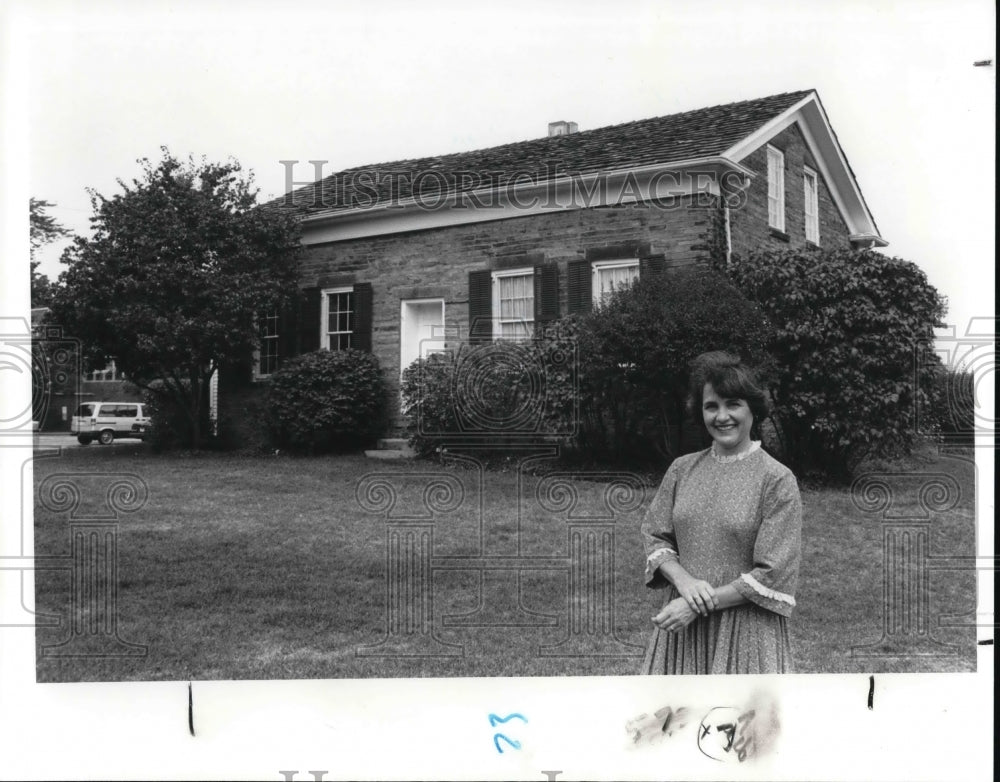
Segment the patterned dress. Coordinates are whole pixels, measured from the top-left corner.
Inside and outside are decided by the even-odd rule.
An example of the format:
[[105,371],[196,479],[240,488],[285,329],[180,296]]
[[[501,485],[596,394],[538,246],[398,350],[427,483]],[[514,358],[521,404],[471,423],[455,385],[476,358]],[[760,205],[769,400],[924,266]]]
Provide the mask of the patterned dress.
[[679,594],[657,568],[668,559],[677,559],[692,577],[705,580],[714,587],[730,584],[749,602],[695,618],[686,628],[673,634],[655,627],[643,661],[642,674],[669,674],[783,673],[792,671],[791,647],[787,621],[794,607],[801,548],[801,503],[796,480],[790,471],[762,450],[755,440],[750,449],[737,457],[719,457],[712,448],[679,458],[671,464],[641,526],[647,557],[645,580],[648,587],[667,589],[663,605]]

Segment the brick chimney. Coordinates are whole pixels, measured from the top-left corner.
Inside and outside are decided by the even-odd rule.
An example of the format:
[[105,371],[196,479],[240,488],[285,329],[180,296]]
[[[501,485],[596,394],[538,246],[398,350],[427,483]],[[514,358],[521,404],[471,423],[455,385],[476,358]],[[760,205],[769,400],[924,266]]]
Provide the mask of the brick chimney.
[[551,137],[571,134],[577,132],[578,126],[576,122],[560,121],[557,121],[548,123],[548,136]]

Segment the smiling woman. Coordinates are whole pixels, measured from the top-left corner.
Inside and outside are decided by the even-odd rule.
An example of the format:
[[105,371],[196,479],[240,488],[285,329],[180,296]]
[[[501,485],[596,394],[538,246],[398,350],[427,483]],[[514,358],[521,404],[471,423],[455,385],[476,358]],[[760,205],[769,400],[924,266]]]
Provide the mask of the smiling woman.
[[790,471],[760,449],[760,441],[751,439],[768,410],[765,394],[750,369],[729,353],[708,353],[698,357],[693,366],[689,403],[692,415],[700,415],[713,441],[711,448],[676,459],[670,466],[641,526],[647,555],[645,580],[649,587],[669,589],[663,608],[652,620],[655,627],[646,652],[642,672],[649,674],[783,673],[792,671],[792,653],[787,622],[794,606],[801,548],[801,504],[797,484]]

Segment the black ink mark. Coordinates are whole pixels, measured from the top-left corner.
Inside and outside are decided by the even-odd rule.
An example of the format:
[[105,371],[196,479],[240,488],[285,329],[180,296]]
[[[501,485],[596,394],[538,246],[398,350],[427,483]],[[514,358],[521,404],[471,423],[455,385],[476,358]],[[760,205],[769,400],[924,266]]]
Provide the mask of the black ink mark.
[[494,743],[497,750],[500,754],[503,754],[503,750],[500,746],[500,740],[502,739],[510,745],[514,749],[521,749],[521,743],[516,740],[512,740],[502,734],[498,733],[494,735]]
[[980,645],[994,645],[994,639],[990,638],[991,639],[986,639],[978,641],[977,644]]
[[721,724],[716,727],[717,731],[721,733],[726,733],[727,737],[727,744],[723,751],[729,752],[731,750],[735,736],[736,730],[735,724],[729,723],[725,724]]
[[737,719],[738,727],[740,734],[733,745],[731,736],[730,739],[731,742],[730,747],[736,750],[738,759],[740,763],[744,762],[754,748],[755,741],[754,734],[750,726],[753,724],[756,713],[755,709],[751,709],[739,715]]
[[869,710],[873,710],[873,703],[875,682],[873,674],[869,678],[869,689],[867,703],[867,707]]
[[188,723],[189,731],[192,736],[195,736],[195,733],[193,721],[193,700],[192,683],[189,681],[188,694]]

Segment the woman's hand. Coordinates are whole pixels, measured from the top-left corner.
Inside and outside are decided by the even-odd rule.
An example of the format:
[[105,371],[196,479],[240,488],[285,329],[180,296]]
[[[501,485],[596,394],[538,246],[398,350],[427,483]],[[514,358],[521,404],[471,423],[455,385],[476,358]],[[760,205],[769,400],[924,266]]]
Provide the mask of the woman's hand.
[[680,595],[687,603],[691,610],[703,616],[716,609],[718,605],[715,589],[706,581],[697,579],[685,573],[679,575],[674,581],[674,585]]
[[669,632],[676,632],[681,630],[693,621],[698,615],[690,606],[684,598],[679,597],[668,602],[658,614],[652,618],[653,623],[662,630]]

